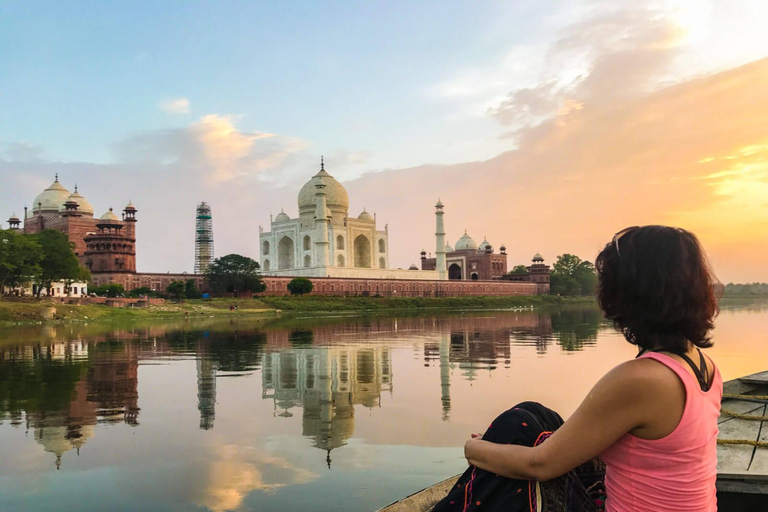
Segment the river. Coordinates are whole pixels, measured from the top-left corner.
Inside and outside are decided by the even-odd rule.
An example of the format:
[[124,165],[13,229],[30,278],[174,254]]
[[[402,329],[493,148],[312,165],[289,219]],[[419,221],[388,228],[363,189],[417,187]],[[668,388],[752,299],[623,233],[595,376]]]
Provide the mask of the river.
[[[569,416],[592,385],[611,367],[634,356],[637,351],[603,321],[595,307],[583,306],[547,311],[495,311],[424,315],[296,317],[275,320],[213,319],[125,325],[77,324],[0,329],[0,511],[292,511],[371,511],[466,468],[461,446],[471,432],[482,431],[499,412],[523,400],[537,400]],[[726,380],[767,369],[768,302],[725,305],[717,321],[711,353]]]

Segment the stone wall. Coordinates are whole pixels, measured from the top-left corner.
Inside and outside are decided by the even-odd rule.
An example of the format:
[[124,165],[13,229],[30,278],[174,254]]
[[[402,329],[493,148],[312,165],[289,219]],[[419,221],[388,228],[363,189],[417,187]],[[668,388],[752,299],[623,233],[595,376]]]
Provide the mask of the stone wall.
[[[471,296],[504,296],[545,294],[549,292],[549,283],[527,283],[503,281],[445,281],[366,279],[310,278],[314,285],[312,295],[337,296],[373,296],[396,297],[448,297]],[[267,287],[263,295],[288,295],[287,285],[293,277],[278,277],[271,276],[262,278]]]
[[393,269],[365,268],[356,267],[312,267],[304,268],[281,270],[264,271],[261,275],[275,277],[290,277],[331,278],[389,280],[407,280],[411,281],[420,280],[438,280],[438,272],[434,270],[428,271]]
[[203,292],[204,276],[196,274],[146,273],[118,273],[108,274],[94,273],[92,277],[92,285],[99,286],[112,283],[122,285],[128,291],[142,287],[148,287],[154,291],[165,292],[168,286],[175,281],[186,281],[190,279],[195,280],[198,289]]

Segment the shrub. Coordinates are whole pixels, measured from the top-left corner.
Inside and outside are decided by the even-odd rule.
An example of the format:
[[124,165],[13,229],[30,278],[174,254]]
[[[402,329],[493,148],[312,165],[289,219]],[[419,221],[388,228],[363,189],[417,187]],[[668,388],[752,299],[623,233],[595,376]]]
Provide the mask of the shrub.
[[310,293],[313,289],[314,285],[313,285],[312,281],[307,278],[302,277],[298,277],[290,281],[287,287],[291,295],[302,295]]

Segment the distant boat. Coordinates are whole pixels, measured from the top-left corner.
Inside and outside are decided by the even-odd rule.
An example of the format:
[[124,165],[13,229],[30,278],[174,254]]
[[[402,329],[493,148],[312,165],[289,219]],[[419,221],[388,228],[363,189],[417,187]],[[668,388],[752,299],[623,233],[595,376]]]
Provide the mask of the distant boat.
[[[725,382],[720,417],[718,421],[719,430],[718,441],[718,478],[717,482],[719,510],[724,511],[768,510],[768,420],[768,370]],[[376,512],[429,512],[448,492],[455,484],[460,475],[456,475],[380,509]]]

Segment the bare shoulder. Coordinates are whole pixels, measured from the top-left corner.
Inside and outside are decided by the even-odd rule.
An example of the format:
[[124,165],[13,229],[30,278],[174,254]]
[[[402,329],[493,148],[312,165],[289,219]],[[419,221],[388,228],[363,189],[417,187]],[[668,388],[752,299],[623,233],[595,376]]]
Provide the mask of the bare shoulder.
[[667,389],[671,386],[679,386],[679,379],[671,369],[655,360],[647,358],[635,359],[619,364],[611,370],[599,381],[597,386],[611,388],[616,392],[635,397],[650,394]]

